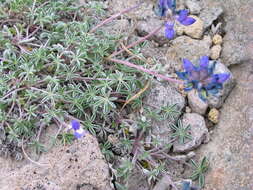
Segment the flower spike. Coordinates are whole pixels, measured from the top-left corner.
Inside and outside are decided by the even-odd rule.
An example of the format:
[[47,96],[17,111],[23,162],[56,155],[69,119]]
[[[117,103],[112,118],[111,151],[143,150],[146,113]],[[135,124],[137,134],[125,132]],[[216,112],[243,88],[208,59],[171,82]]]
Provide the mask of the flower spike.
[[167,22],[165,25],[165,34],[166,38],[171,39],[173,39],[175,35],[174,27],[174,23],[172,22]]
[[221,88],[222,90],[223,84],[223,83],[227,81],[230,77],[230,73],[225,73],[215,74],[213,73],[215,66],[215,62],[209,62],[209,60],[208,56],[204,56],[200,58],[198,66],[193,65],[188,59],[183,59],[183,67],[185,71],[186,72],[181,72],[175,71],[178,76],[178,77],[185,81],[185,86],[184,91],[189,91],[193,89],[193,88],[197,90],[200,98],[205,101],[206,100],[208,95],[214,95],[218,93]]

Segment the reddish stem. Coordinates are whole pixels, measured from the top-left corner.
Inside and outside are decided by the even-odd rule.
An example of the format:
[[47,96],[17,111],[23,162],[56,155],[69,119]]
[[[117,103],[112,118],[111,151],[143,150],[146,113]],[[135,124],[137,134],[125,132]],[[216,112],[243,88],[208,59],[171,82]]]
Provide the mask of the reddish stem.
[[170,78],[163,75],[157,73],[157,72],[150,70],[138,65],[136,65],[130,62],[117,59],[109,58],[107,60],[117,63],[125,65],[129,67],[131,67],[143,72],[150,74],[157,77],[165,80],[171,82],[179,83],[183,83],[183,81],[175,79]]
[[[135,42],[132,43],[127,46],[126,45],[126,49],[128,49],[135,46],[149,38],[155,34],[160,31],[163,26],[162,24],[161,26],[160,26],[152,31],[147,35],[141,38]],[[122,50],[116,51],[109,56],[109,58],[113,57],[125,51],[125,49],[120,49]]]
[[124,14],[133,10],[139,7],[143,2],[142,0],[140,3],[136,5],[129,8],[127,8],[118,13],[117,13],[113,15],[107,19],[103,21],[93,28],[90,32],[91,33],[95,32],[98,28],[102,26],[115,19],[123,14]]

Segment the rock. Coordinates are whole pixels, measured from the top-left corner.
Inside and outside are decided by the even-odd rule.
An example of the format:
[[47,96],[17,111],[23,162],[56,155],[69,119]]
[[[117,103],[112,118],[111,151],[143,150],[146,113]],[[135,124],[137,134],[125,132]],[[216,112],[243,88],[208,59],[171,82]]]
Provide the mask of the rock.
[[171,177],[167,175],[164,175],[160,181],[158,182],[157,183],[153,189],[154,190],[168,190],[170,187]]
[[214,45],[221,45],[223,40],[221,35],[217,34],[215,35],[214,35],[212,40]]
[[97,139],[88,134],[84,138],[77,141],[70,145],[54,147],[51,151],[42,155],[38,162],[44,165],[29,164],[11,171],[4,180],[0,180],[1,190],[18,189],[43,189],[52,190],[75,189],[79,186],[88,185],[94,189],[101,189],[110,190],[112,189],[109,184],[109,170],[99,149]]
[[203,25],[204,27],[203,21],[199,18],[195,16],[191,16],[193,15],[190,16],[196,20],[192,25],[186,26],[180,24],[176,24],[175,29],[177,34],[179,34],[183,32],[184,33],[189,36],[193,38],[198,39],[202,38],[202,37],[204,30]]
[[176,23],[174,27],[174,28],[176,32],[177,36],[180,36],[184,34],[184,27],[182,25],[177,22]]
[[[152,0],[146,0],[140,7],[125,14],[128,17],[132,19],[143,20],[147,19],[147,20],[152,17],[153,17],[157,16],[154,13],[153,8],[154,4],[150,1]],[[130,0],[124,1],[114,0],[110,0],[109,3],[110,10],[111,14],[114,14],[119,12],[127,8],[128,8],[132,7],[136,5],[141,1],[137,0]]]
[[[169,60],[166,59],[165,55],[167,51],[167,47],[156,47],[156,44],[153,42],[149,41],[148,40],[146,44],[142,49],[141,47],[141,52],[143,56],[147,59],[149,59],[148,62],[149,60],[148,64],[152,65],[153,63],[158,64],[167,65],[167,64]],[[137,40],[136,38],[135,40]]]
[[247,1],[243,1],[239,0],[237,1],[229,0],[228,4],[222,1],[221,1],[227,13],[224,16],[224,22],[226,23],[224,27],[226,34],[223,39],[223,50],[221,56],[223,63],[228,66],[235,64],[241,64],[247,62],[253,58],[252,32],[253,24],[251,20],[252,16],[253,16],[251,8],[253,4],[253,0]]
[[199,16],[204,23],[204,28],[205,30],[212,25],[214,21],[218,19],[222,14],[223,13],[223,9],[219,6],[215,6],[213,7],[208,7],[201,11],[200,16]]
[[[226,35],[224,36],[223,43],[223,49],[221,57],[223,64],[230,67],[237,84],[228,97],[220,110],[221,116],[212,136],[212,141],[198,149],[198,155],[200,158],[208,155],[211,170],[207,171],[205,190],[223,190],[227,189],[232,190],[237,190],[241,189],[246,190],[252,190],[253,184],[253,159],[252,152],[253,148],[252,123],[247,122],[246,114],[247,108],[253,104],[253,66],[252,57],[253,49],[252,44],[253,12],[252,10],[253,4],[252,0],[247,1],[243,0],[229,0],[223,1],[217,0],[224,8],[226,14],[224,14],[225,28]],[[215,0],[204,0],[204,2],[209,1],[210,5]],[[251,131],[251,135],[249,139],[247,134]],[[225,56],[224,51],[228,51]],[[231,65],[233,64],[240,64],[242,65]],[[249,52],[245,52],[248,48]],[[237,54],[234,58],[234,54]]]
[[195,90],[191,90],[188,94],[188,101],[189,105],[191,108],[193,112],[203,115],[205,114],[208,107],[208,104],[202,100],[201,99],[198,94],[199,93]]
[[[173,88],[167,83],[165,83],[155,82],[152,87],[149,94],[146,97],[145,101],[148,106],[151,110],[156,110],[156,108],[160,108],[164,106],[167,106],[175,104],[177,105],[177,110],[181,112],[185,105],[185,101],[184,97]],[[153,135],[160,140],[162,144],[166,144],[169,143],[170,139],[171,129],[169,126],[170,124],[175,122],[178,118],[180,116],[178,116],[173,119],[174,118],[170,118],[162,121],[152,121],[152,123],[151,130]]]
[[230,78],[224,83],[223,84],[223,89],[219,90],[218,94],[214,95],[209,95],[207,98],[207,100],[209,107],[213,108],[220,108],[223,104],[225,100],[235,85],[235,80],[232,73],[230,71],[225,65],[219,62],[216,62],[216,65],[214,70],[214,74],[224,73],[228,73],[230,74]]
[[[198,154],[199,158],[207,156],[210,161],[210,168],[212,169],[207,172],[205,189],[208,190],[214,189],[219,190],[223,190],[227,189],[232,190],[240,190],[238,189],[252,190],[253,184],[253,159],[252,155],[253,145],[253,125],[248,122],[246,114],[248,110],[249,106],[253,106],[253,75],[252,70],[253,62],[248,62],[239,66],[231,67],[231,71],[236,79],[238,85],[233,90],[225,102],[220,111],[221,116],[219,122],[213,130],[212,140],[204,146],[201,146],[198,150]],[[240,175],[236,174],[240,173]]]
[[232,37],[228,37],[231,35],[227,34],[224,38],[223,49],[221,56],[222,61],[228,66],[235,64],[240,64],[247,60],[248,58],[248,57],[244,43],[243,43],[239,41],[234,40],[234,38]]
[[196,0],[186,0],[185,4],[188,9],[189,9],[191,14],[199,14],[201,10],[200,2]]
[[217,124],[219,121],[219,111],[217,109],[213,108],[209,111],[208,115],[208,119],[215,124]]
[[211,53],[210,57],[212,60],[216,60],[220,57],[221,49],[222,51],[221,45],[214,45],[211,49]]
[[115,20],[111,22],[103,27],[103,32],[105,32],[111,35],[123,35],[129,33],[129,31],[131,27],[129,21],[126,19],[121,19],[119,20]]
[[192,111],[190,107],[186,106],[185,112],[187,113],[191,113]]
[[149,185],[145,176],[145,175],[138,170],[134,170],[130,177],[129,176],[128,182],[129,180],[129,185],[127,189],[130,190],[150,190]]
[[182,69],[182,58],[184,58],[188,59],[194,63],[198,63],[200,57],[204,55],[209,56],[210,56],[210,47],[212,43],[210,36],[204,36],[203,40],[196,40],[186,36],[180,36],[172,41],[172,45],[168,49],[166,56],[167,60],[169,60],[175,64],[175,68],[178,64]]
[[173,144],[173,152],[181,153],[182,152],[187,152],[192,150],[200,146],[204,141],[208,139],[209,136],[207,127],[206,126],[204,119],[201,115],[194,113],[186,113],[185,115],[184,113],[183,119],[182,121],[184,126],[190,125],[191,126],[190,131],[191,137],[192,135],[192,140],[188,140],[185,144],[180,144],[179,142],[175,141]]
[[[158,27],[163,25],[164,21],[159,19],[160,18],[155,18],[151,17],[148,21],[143,20],[139,21],[136,27],[136,29],[138,33],[140,36],[144,36],[153,31],[154,31],[155,28],[159,28]],[[169,42],[170,40],[165,37],[165,26],[163,26],[161,30],[149,38],[149,40],[152,40],[156,42],[161,46]]]

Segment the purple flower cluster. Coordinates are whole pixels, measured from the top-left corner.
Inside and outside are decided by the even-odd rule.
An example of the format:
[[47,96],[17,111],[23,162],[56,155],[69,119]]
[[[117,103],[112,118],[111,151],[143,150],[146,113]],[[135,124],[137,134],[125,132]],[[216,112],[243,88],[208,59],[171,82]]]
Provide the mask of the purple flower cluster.
[[188,10],[184,10],[176,11],[176,5],[175,0],[159,0],[158,3],[157,7],[155,10],[156,14],[159,16],[166,16],[166,14],[169,9],[171,10],[173,15],[172,16],[167,22],[165,25],[165,34],[166,38],[171,39],[173,39],[175,35],[174,24],[175,26],[175,21],[177,21],[181,24],[185,26],[188,26],[192,24],[196,21],[194,18],[188,16],[189,12]]
[[85,132],[83,128],[81,128],[80,123],[78,121],[74,120],[72,120],[71,123],[71,127],[74,131],[74,136],[78,139],[79,139],[85,136]]
[[199,65],[197,66],[193,65],[189,60],[185,59],[183,59],[183,65],[185,72],[176,72],[179,78],[186,81],[185,82],[185,86],[184,91],[189,91],[193,89],[197,89],[200,98],[205,101],[207,97],[209,94],[216,95],[221,88],[222,90],[223,84],[223,83],[229,79],[230,75],[230,74],[226,73],[216,74],[213,73],[215,66],[215,62],[209,62],[209,58],[208,56],[204,56],[200,58]]

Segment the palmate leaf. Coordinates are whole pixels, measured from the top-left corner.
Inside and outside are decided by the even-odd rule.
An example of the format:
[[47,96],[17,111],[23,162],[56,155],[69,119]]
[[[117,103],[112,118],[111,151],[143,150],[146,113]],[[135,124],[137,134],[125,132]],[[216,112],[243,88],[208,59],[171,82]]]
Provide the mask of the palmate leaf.
[[206,157],[205,157],[201,160],[200,164],[197,164],[194,160],[190,160],[191,163],[194,168],[194,170],[193,174],[189,177],[193,180],[198,180],[199,184],[200,187],[204,187],[205,183],[205,178],[204,174],[207,170],[208,169],[208,165],[209,165]]
[[187,139],[191,140],[192,138],[189,132],[190,128],[190,125],[184,126],[181,120],[178,120],[178,124],[177,125],[173,124],[170,125],[170,126],[174,131],[172,135],[171,133],[171,137],[175,138],[176,140],[177,138],[180,144],[184,144],[186,140]]
[[173,120],[179,115],[180,115],[181,112],[178,110],[177,104],[174,104],[170,105],[162,107],[163,114],[163,118],[165,119],[169,118],[169,119]]

